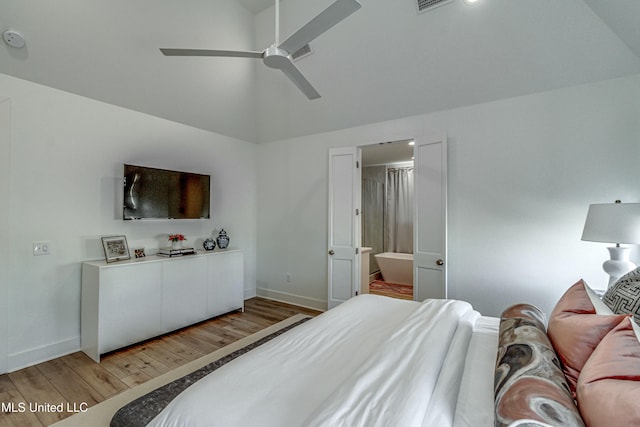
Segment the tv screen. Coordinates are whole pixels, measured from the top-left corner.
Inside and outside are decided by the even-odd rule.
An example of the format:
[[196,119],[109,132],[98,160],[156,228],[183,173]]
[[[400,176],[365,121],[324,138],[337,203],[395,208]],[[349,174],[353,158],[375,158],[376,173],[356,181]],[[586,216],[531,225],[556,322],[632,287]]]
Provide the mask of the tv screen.
[[146,219],[210,219],[210,175],[205,175],[124,164],[124,197],[123,220]]

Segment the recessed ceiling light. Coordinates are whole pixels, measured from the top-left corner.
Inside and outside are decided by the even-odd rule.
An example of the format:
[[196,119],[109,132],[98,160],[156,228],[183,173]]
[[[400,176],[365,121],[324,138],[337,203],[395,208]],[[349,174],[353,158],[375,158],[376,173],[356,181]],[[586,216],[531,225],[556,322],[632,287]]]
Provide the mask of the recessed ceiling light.
[[479,3],[479,0],[463,0],[463,1],[465,4],[470,6],[475,5]]

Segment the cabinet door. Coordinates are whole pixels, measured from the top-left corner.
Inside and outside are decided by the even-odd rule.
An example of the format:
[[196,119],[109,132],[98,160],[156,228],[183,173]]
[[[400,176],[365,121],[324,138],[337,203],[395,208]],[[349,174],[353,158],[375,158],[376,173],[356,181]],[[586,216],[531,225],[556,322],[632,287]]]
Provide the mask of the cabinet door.
[[99,319],[99,330],[100,336],[99,353],[104,353],[160,334],[161,280],[161,263],[146,263],[110,267],[102,269],[100,277]]
[[209,317],[215,316],[235,310],[243,307],[244,297],[244,289],[243,256],[242,252],[231,252],[229,253],[220,253],[208,257],[208,286],[207,311]]
[[163,332],[171,331],[206,319],[207,281],[207,262],[206,257],[196,256],[187,256],[176,259],[168,260],[162,263],[162,293],[162,326]]

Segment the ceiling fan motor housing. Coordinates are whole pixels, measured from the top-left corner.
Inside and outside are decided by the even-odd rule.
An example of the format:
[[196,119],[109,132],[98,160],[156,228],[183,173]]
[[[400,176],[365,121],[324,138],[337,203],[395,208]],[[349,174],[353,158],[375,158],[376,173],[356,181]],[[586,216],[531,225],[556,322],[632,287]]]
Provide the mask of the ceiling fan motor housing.
[[291,59],[289,53],[284,50],[279,48],[275,46],[272,46],[264,50],[263,57],[263,61],[265,65],[271,68],[278,69],[282,69],[290,63]]

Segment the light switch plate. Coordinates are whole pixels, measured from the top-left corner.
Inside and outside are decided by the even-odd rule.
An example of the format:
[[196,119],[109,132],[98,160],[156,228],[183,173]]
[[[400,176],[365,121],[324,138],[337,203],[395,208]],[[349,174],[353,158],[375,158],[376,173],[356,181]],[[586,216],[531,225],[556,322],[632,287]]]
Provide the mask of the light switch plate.
[[50,255],[51,253],[51,241],[39,241],[37,242],[33,242],[33,254],[34,256],[43,255]]

